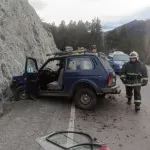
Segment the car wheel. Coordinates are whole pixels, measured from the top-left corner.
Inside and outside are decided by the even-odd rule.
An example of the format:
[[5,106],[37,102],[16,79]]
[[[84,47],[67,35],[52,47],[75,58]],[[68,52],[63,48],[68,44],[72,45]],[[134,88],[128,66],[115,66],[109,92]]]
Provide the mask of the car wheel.
[[25,90],[23,85],[22,85],[18,87],[17,88],[15,94],[15,100],[17,101],[21,100],[25,100],[29,97],[28,96]]
[[76,92],[74,97],[75,103],[75,105],[81,109],[89,110],[93,109],[96,105],[97,101],[97,97],[94,91],[90,89],[86,88],[82,89],[80,89]]

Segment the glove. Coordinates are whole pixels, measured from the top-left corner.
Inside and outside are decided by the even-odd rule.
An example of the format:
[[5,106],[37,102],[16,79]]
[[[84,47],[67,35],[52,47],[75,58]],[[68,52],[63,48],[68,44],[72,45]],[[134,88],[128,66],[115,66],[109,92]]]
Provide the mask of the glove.
[[126,75],[121,75],[120,78],[123,84],[127,83],[126,82]]
[[140,85],[145,86],[148,84],[148,80],[142,80],[142,84]]
[[123,84],[127,83],[126,82],[126,79],[124,78],[125,79],[121,79]]

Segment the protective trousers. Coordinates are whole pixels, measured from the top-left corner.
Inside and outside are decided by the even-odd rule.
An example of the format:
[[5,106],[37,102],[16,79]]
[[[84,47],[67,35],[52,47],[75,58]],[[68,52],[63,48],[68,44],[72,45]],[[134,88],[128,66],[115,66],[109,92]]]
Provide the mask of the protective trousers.
[[128,100],[132,100],[133,92],[134,90],[134,101],[135,105],[140,105],[141,103],[141,86],[126,86],[126,95],[128,99]]

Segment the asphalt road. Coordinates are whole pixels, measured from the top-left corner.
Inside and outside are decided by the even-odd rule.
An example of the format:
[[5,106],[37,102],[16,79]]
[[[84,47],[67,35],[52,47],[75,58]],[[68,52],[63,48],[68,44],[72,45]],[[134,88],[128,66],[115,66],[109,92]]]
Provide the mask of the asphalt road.
[[[100,143],[106,143],[113,150],[149,150],[150,148],[150,84],[142,89],[142,93],[143,101],[141,107],[141,111],[135,114],[134,107],[134,103],[130,106],[127,105],[126,102],[124,87],[118,78],[118,84],[120,84],[122,89],[122,93],[114,97],[109,96],[104,99],[99,101],[94,111],[84,111],[74,108],[71,101],[66,99],[53,99],[55,98],[42,99],[35,101],[29,101],[31,100],[15,102],[11,105],[6,107],[8,108],[5,111],[5,115],[0,118],[0,150],[43,150],[36,141],[37,138],[47,135],[55,131],[66,130],[82,131],[88,133]],[[148,69],[150,73],[150,68],[148,68]]]

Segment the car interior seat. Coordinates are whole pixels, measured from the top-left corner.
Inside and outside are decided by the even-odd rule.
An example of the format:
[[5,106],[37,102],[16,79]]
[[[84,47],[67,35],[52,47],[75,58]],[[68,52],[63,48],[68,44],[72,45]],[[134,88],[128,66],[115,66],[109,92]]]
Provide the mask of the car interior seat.
[[63,86],[64,72],[64,68],[62,68],[59,75],[58,80],[59,81],[55,81],[48,84],[47,85],[48,90],[61,90]]

